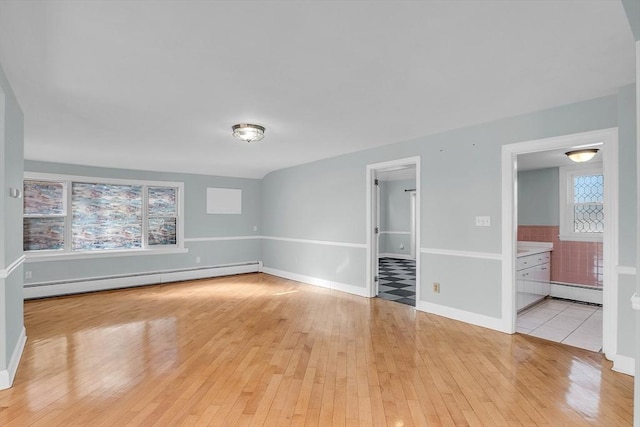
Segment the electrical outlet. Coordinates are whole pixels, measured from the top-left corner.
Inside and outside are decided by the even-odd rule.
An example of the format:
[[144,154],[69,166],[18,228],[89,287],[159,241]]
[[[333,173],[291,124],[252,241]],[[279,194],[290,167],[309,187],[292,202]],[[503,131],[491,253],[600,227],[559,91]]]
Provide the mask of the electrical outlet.
[[258,231],[258,228],[255,224],[253,227],[253,231],[256,232]]
[[478,226],[487,227],[491,226],[491,223],[490,216],[476,216],[475,219],[475,225]]
[[25,279],[32,279],[32,271],[26,271],[25,274]]
[[440,293],[440,283],[436,282],[434,282],[433,285],[433,292],[436,293]]
[[405,248],[403,243],[400,243],[399,246],[400,249],[403,250],[405,249],[403,248]]
[[197,256],[199,257],[196,257],[196,264],[199,264],[201,261],[201,257]]

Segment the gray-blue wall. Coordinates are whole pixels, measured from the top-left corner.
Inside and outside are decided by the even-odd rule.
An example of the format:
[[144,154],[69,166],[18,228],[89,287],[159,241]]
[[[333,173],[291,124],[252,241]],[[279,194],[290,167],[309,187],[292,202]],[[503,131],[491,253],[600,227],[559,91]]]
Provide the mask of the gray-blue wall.
[[555,226],[559,225],[559,168],[546,168],[542,169],[520,172],[518,174],[518,225],[534,225]]
[[[260,229],[254,231],[253,226],[259,227],[261,206],[260,191],[261,181],[254,179],[223,177],[104,168],[30,161],[25,161],[25,171],[93,177],[146,180],[159,180],[184,182],[184,224],[185,243],[188,253],[179,254],[143,255],[57,261],[39,261],[27,258],[25,270],[32,272],[32,278],[26,281],[26,285],[120,275],[135,274],[241,263],[261,260]],[[206,213],[206,190],[209,187],[242,189],[242,215],[211,215]],[[189,240],[196,239],[228,237],[250,237],[255,235],[256,239],[220,240]],[[196,257],[200,257],[201,263],[196,262]]]
[[[0,269],[4,272],[22,256],[22,199],[9,197],[9,188],[21,189],[23,172],[23,113],[1,66],[0,67],[0,180],[2,190],[0,194],[0,211],[2,215],[0,223]],[[0,371],[6,370],[13,354],[19,344],[19,340],[23,329],[23,315],[22,266],[15,269],[4,279],[0,278],[0,318],[3,322],[0,326]]]
[[411,252],[410,250],[411,238],[410,234],[411,228],[411,201],[410,203],[411,193],[404,190],[416,188],[415,180],[394,180],[392,181],[380,181],[380,230],[379,253],[409,256]]
[[[420,255],[422,301],[493,318],[501,318],[501,263],[494,256],[501,253],[501,145],[581,132],[630,125],[623,117],[635,117],[633,85],[620,89],[620,94],[600,98],[381,147],[272,172],[263,179],[263,227],[265,235],[299,239],[295,247],[285,242],[269,241],[269,251],[277,251],[278,257],[264,257],[266,267],[334,281],[365,289],[366,271],[366,165],[374,163],[415,156],[421,156],[421,238],[423,251]],[[625,222],[620,224],[620,236],[635,227],[633,208],[635,195],[629,194],[631,203],[620,204]],[[633,325],[618,323],[621,336],[632,348],[634,339]],[[619,173],[626,179],[634,179],[636,164],[626,161],[621,163]],[[625,128],[620,139],[620,149],[628,153],[635,141],[623,136],[634,132]],[[491,216],[491,227],[475,227],[475,216]],[[442,285],[440,294],[431,292],[431,282],[438,282]],[[331,255],[337,251],[348,253],[348,261]],[[304,261],[299,254],[309,251],[317,255]],[[330,242],[349,242],[352,247],[331,246]],[[627,289],[622,289],[620,301],[631,296]],[[624,111],[618,112],[619,103],[628,100]],[[635,236],[626,236],[623,241],[635,241]],[[465,256],[470,253],[481,254],[481,258]],[[633,352],[625,348],[624,355],[633,356]],[[310,240],[329,242],[321,245]],[[620,309],[630,309],[628,303]],[[298,259],[294,266],[290,259]]]

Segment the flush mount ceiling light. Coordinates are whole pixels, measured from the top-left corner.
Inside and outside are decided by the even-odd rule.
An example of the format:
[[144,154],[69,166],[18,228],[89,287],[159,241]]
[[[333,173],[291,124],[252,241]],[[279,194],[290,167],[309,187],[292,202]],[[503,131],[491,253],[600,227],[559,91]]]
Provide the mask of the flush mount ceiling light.
[[590,160],[598,153],[599,149],[582,149],[580,150],[570,151],[565,153],[572,161],[577,163],[586,162]]
[[255,124],[241,123],[232,126],[233,134],[235,137],[248,143],[260,141],[264,138],[265,127]]

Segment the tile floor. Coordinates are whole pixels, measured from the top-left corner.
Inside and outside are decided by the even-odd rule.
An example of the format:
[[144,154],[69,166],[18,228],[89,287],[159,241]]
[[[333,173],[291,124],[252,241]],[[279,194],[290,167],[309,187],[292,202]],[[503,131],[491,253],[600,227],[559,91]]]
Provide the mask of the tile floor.
[[573,301],[556,299],[547,299],[542,302],[518,314],[516,326],[517,332],[597,352],[602,350],[602,307]]
[[416,280],[416,269],[415,260],[388,258],[379,258],[379,292],[377,297],[413,306],[415,306]]

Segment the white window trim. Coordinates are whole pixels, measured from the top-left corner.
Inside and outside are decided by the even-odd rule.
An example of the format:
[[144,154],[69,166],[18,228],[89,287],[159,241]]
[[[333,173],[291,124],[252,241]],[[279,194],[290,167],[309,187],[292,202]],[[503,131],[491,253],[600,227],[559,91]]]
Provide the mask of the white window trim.
[[559,240],[566,241],[603,242],[603,233],[577,233],[573,231],[572,209],[573,205],[572,194],[573,196],[573,176],[578,175],[603,174],[603,168],[601,163],[592,164],[588,164],[559,167]]
[[[53,250],[31,251],[25,252],[26,262],[32,261],[48,261],[72,259],[81,259],[141,255],[158,255],[184,253],[189,251],[184,246],[184,182],[159,181],[132,179],[122,179],[93,176],[94,177],[28,172],[24,172],[24,180],[35,180],[63,182],[65,186],[65,211],[67,215],[65,222],[65,250]],[[146,234],[148,225],[143,220],[143,239],[145,247],[138,249],[120,249],[93,251],[71,251],[67,246],[71,241],[71,216],[68,211],[71,201],[71,191],[69,190],[71,182],[78,182],[121,185],[139,185],[145,187],[143,191],[143,209],[146,209],[147,201],[147,188],[153,186],[178,188],[177,239],[175,245],[167,246],[160,245],[148,247]]]

